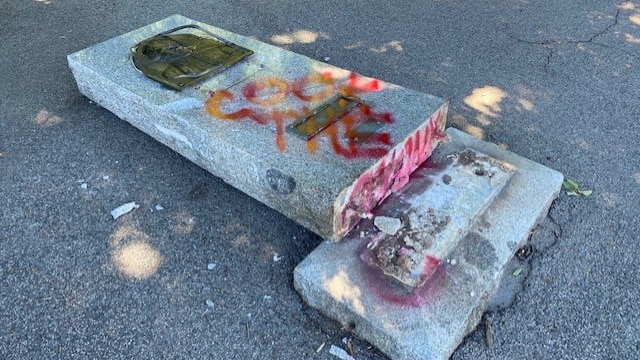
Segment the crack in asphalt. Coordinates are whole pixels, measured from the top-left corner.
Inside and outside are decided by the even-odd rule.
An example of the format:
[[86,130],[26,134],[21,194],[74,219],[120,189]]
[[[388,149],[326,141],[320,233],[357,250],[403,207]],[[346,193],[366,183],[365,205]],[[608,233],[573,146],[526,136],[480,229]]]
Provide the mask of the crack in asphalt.
[[623,4],[628,3],[628,1],[622,1],[618,6],[613,21],[600,31],[596,33],[587,40],[572,40],[554,39],[538,40],[538,41],[523,39],[510,33],[505,34],[518,42],[533,45],[539,45],[544,47],[548,52],[545,58],[545,62],[543,66],[544,72],[548,73],[551,62],[554,52],[553,44],[559,45],[568,44],[593,44],[608,47],[607,45],[601,44],[594,42],[595,39],[603,35],[617,25],[618,23]]
[[551,243],[549,247],[554,246],[555,244],[563,234],[563,230],[561,225],[554,219],[553,215],[549,212],[547,216],[547,217],[553,226],[553,227],[552,231],[554,236],[554,240],[552,244]]
[[548,44],[543,46],[548,50],[548,52],[545,63],[543,68],[545,73],[548,73],[551,62],[551,60],[553,56],[554,50],[552,46]]

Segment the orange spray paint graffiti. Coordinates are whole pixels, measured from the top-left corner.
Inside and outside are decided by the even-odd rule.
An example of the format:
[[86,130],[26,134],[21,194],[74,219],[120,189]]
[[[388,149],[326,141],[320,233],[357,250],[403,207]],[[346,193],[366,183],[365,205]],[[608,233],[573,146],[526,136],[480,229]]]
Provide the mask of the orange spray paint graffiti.
[[[278,77],[267,77],[251,81],[243,87],[239,95],[225,89],[212,92],[205,104],[206,111],[213,116],[220,119],[236,121],[248,119],[263,125],[271,123],[276,127],[276,145],[281,152],[286,150],[284,131],[287,124],[303,117],[309,116],[312,112],[308,105],[295,109],[280,109],[282,105],[290,96],[306,104],[321,102],[338,93],[345,96],[354,97],[367,92],[380,91],[382,87],[378,79],[365,79],[354,73],[350,73],[348,81],[339,82],[329,71],[322,73],[314,73],[301,77],[290,83]],[[391,113],[377,113],[365,104],[362,104],[325,129],[319,136],[328,137],[331,147],[336,154],[349,159],[361,157],[379,157],[385,155],[393,144],[389,133],[367,133],[358,126],[370,122],[385,124],[394,123]],[[244,99],[247,106],[232,112],[222,111],[226,103]],[[309,151],[314,154],[318,149],[318,139],[313,138],[306,142]]]

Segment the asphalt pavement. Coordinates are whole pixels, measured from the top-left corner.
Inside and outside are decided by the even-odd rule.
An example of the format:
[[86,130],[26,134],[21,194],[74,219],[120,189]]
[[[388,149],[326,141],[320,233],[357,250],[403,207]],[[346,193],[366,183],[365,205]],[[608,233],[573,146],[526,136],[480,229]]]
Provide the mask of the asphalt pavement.
[[[386,359],[383,354],[303,303],[291,284],[293,268],[323,240],[228,185],[80,95],[67,64],[66,55],[177,13],[370,76],[450,100],[448,124],[557,170],[594,193],[585,197],[561,195],[534,236],[536,246],[522,290],[508,308],[488,313],[483,322],[459,347],[452,359],[638,359],[640,351],[640,251],[638,246],[640,189],[640,1],[632,1],[334,1],[124,1],[0,0],[0,265],[0,359],[331,359],[329,345],[344,346],[342,338],[352,339],[356,359]],[[115,221],[109,212],[118,206],[134,200],[141,206]],[[140,254],[149,261],[133,266],[129,259]],[[486,323],[492,326],[489,347]]]

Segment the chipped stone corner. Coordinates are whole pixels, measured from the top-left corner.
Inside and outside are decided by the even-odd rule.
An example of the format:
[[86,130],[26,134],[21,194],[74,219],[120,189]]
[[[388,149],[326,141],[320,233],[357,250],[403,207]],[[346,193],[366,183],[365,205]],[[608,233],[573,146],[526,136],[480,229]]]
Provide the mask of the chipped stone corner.
[[409,177],[419,166],[423,164],[440,144],[450,141],[450,137],[445,133],[446,120],[448,105],[446,101],[433,115],[410,135],[380,159],[370,168],[364,172],[348,187],[341,191],[334,204],[333,229],[334,236],[329,240],[340,241],[348,232],[352,230],[361,219],[370,219],[374,208],[384,201],[390,194],[399,190],[409,182]]

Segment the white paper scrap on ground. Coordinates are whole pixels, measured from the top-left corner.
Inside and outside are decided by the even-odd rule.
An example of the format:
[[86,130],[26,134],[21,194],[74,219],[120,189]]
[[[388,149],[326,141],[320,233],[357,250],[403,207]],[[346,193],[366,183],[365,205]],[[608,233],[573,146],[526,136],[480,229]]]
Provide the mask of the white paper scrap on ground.
[[140,207],[140,205],[139,205],[134,202],[130,202],[122,205],[116,208],[111,211],[111,214],[114,219],[114,220],[127,213],[131,211]]
[[334,345],[331,345],[329,353],[343,360],[355,360],[355,358],[354,358],[350,355],[343,349]]

